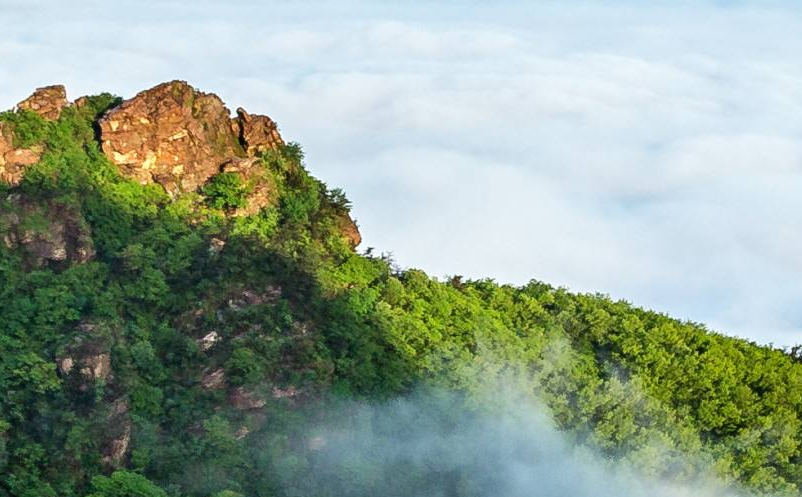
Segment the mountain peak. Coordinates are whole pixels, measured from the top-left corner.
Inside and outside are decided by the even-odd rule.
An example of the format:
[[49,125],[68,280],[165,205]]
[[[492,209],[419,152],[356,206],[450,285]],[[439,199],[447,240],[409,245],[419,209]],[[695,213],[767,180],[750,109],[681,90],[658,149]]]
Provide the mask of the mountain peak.
[[99,121],[100,137],[103,152],[118,166],[123,174],[142,183],[158,183],[171,194],[195,190],[220,171],[222,165],[236,158],[254,157],[258,153],[277,148],[284,143],[274,121],[266,116],[250,115],[243,111],[232,119],[230,111],[216,94],[200,92],[184,81],[170,81],[141,92],[134,97],[109,110]]

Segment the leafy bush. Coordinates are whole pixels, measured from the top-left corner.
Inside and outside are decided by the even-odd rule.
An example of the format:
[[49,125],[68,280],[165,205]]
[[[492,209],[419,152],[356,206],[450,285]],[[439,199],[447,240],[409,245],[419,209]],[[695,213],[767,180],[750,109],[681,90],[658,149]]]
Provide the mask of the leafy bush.
[[212,177],[203,188],[202,191],[214,208],[231,210],[241,208],[247,206],[247,195],[251,192],[251,187],[244,182],[238,174],[229,172],[223,172]]

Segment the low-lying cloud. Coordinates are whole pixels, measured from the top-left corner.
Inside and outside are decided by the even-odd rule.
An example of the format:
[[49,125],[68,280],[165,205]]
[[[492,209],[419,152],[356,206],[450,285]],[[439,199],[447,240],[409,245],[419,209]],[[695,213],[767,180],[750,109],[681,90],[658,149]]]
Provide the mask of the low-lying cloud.
[[496,392],[482,410],[469,408],[462,397],[452,393],[428,391],[376,404],[349,403],[328,409],[328,421],[308,428],[304,454],[310,464],[301,476],[285,480],[287,494],[348,497],[388,496],[407,497],[638,497],[725,497],[745,494],[701,474],[683,481],[645,476],[633,467],[602,457],[591,449],[570,444],[545,413],[529,398],[517,394]]

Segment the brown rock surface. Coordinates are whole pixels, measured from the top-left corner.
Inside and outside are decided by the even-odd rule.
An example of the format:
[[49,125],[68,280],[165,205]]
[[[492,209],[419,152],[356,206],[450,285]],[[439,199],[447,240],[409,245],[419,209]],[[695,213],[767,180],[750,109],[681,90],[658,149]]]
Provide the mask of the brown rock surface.
[[250,116],[247,123],[241,118],[231,119],[229,111],[218,96],[198,91],[183,81],[172,81],[142,92],[108,112],[99,122],[102,148],[105,154],[120,167],[123,174],[143,183],[157,182],[171,194],[195,190],[220,171],[221,165],[236,158],[244,158],[247,154],[246,149],[252,153],[274,147],[282,143],[274,122],[263,116]]
[[253,156],[259,153],[276,148],[283,145],[283,141],[278,131],[277,125],[273,120],[266,116],[260,115],[251,115],[242,108],[237,108],[237,118],[233,120],[233,124],[238,135],[239,140],[249,156]]
[[37,147],[26,149],[18,149],[13,146],[13,134],[9,126],[0,123],[0,181],[7,183],[13,186],[17,185],[22,179],[26,167],[36,163],[40,160],[43,150],[41,147]]
[[53,85],[35,89],[33,94],[21,102],[17,104],[17,109],[21,110],[26,109],[37,113],[47,120],[57,120],[60,116],[62,109],[68,104],[65,87],[62,85]]
[[199,92],[183,81],[174,81],[162,84],[140,93],[107,113],[99,122],[102,148],[105,154],[120,167],[122,173],[142,183],[156,182],[160,184],[170,193],[195,190],[219,170],[220,164],[229,158],[243,154],[239,143],[230,126],[229,112],[217,95]]

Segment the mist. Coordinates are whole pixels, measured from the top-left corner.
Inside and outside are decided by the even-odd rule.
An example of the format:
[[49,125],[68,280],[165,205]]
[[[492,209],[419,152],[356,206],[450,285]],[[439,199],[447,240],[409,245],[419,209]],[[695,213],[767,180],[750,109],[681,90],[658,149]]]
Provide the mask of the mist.
[[488,393],[481,410],[471,407],[478,404],[454,393],[428,390],[378,403],[339,402],[324,406],[325,416],[305,429],[305,438],[295,454],[286,454],[285,462],[303,460],[309,464],[306,470],[284,480],[287,495],[360,497],[367,496],[429,497],[629,497],[734,496],[747,494],[711,477],[700,474],[680,482],[667,478],[646,477],[633,466],[572,441],[554,425],[545,409],[530,397],[505,390]]

